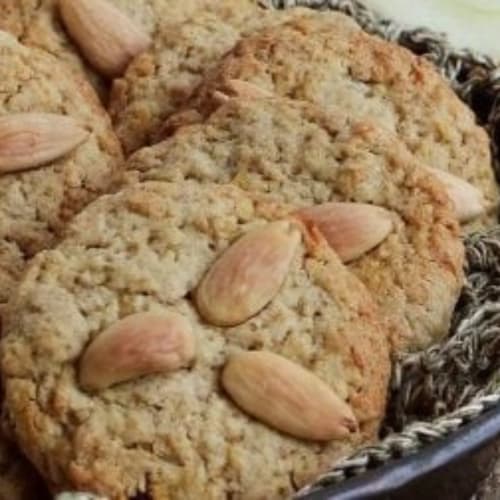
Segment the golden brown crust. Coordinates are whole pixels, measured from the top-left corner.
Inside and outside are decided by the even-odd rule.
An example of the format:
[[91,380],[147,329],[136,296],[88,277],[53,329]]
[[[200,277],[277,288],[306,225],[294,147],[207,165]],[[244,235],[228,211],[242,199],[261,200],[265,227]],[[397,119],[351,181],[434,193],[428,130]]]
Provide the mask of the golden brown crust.
[[[22,448],[57,489],[77,489],[99,493],[120,500],[144,490],[154,499],[285,498],[345,453],[375,438],[384,410],[389,371],[388,346],[377,309],[368,292],[318,236],[299,244],[283,286],[269,304],[255,316],[235,327],[218,328],[201,319],[195,308],[191,293],[211,265],[234,240],[251,230],[287,216],[292,208],[253,197],[231,185],[225,187],[188,182],[175,184],[149,183],[136,185],[111,196],[102,197],[76,217],[65,240],[54,250],[38,254],[8,308],[1,366],[6,376],[6,406]],[[294,439],[248,417],[231,402],[219,386],[219,377],[228,355],[247,350],[274,351],[312,371],[353,408],[361,430],[345,438],[321,444]],[[189,320],[197,343],[197,359],[192,368],[171,373],[146,376],[93,394],[82,391],[77,380],[78,360],[92,338],[119,318],[144,310],[176,312]]]
[[[114,81],[110,99],[109,110],[126,154],[130,154],[139,148],[153,142],[162,123],[169,115],[177,110],[200,82],[205,72],[216,63],[238,40],[242,34],[266,26],[273,25],[308,10],[296,8],[283,11],[259,8],[256,0],[219,0],[210,4],[182,23],[164,25],[159,28],[152,49],[136,58],[130,65],[123,78]],[[316,13],[308,11],[311,16],[329,15],[326,13]]]
[[138,152],[129,159],[127,166],[131,179],[176,181],[189,178],[204,182],[232,182],[248,191],[265,192],[294,204],[309,205],[331,201],[352,201],[382,206],[394,213],[395,230],[383,244],[350,266],[373,293],[392,322],[392,334],[396,349],[422,347],[446,335],[454,306],[463,283],[463,248],[456,219],[442,185],[422,170],[421,165],[393,134],[367,121],[356,121],[341,112],[324,112],[311,104],[283,99],[244,100],[232,99],[210,115],[204,123],[182,128],[170,139]]
[[48,54],[22,46],[9,35],[2,32],[0,36],[0,56],[3,61],[0,87],[4,98],[0,106],[0,116],[26,112],[38,112],[64,114],[75,118],[79,124],[90,132],[88,139],[71,153],[39,168],[19,173],[0,175],[0,273],[3,283],[0,302],[6,301],[27,260],[37,252],[54,244],[69,219],[91,200],[107,189],[121,172],[122,160],[121,149],[111,127],[109,119],[100,105],[93,91],[83,79],[68,75],[66,69]]
[[[0,295],[1,312],[25,269],[27,260],[40,250],[52,246],[59,237],[67,220],[99,194],[107,190],[108,186],[119,173],[122,161],[121,150],[108,119],[93,91],[83,79],[69,76],[65,68],[49,55],[20,45],[9,35],[0,31],[0,92],[3,98],[0,104],[0,117],[23,112],[47,112],[70,115],[90,132],[88,140],[71,153],[42,167],[21,173],[3,174],[0,178],[0,276],[2,280],[2,291]],[[0,437],[0,500],[21,500],[44,499],[46,494],[41,482],[31,467],[2,433]]]
[[357,28],[342,13],[329,16],[305,16],[295,18],[277,27],[265,29],[242,40],[205,79],[186,106],[206,116],[218,106],[214,91],[227,92],[230,79],[241,79],[282,96],[314,102],[325,108],[332,107],[342,110],[354,117],[368,118],[397,133],[413,154],[421,161],[429,166],[446,170],[470,182],[484,193],[490,214],[481,222],[490,224],[496,220],[496,208],[498,204],[498,190],[494,176],[487,132],[477,125],[472,111],[462,103],[430,63],[399,46],[369,35]]
[[[66,31],[58,11],[58,0],[2,0],[0,7],[0,29],[10,32],[24,44],[29,46],[38,48],[51,54],[69,66],[75,73],[88,79],[97,91],[103,101],[107,101],[109,88],[106,80],[87,65],[84,59]],[[180,2],[173,0],[108,0],[129,17],[148,34],[153,35],[161,22],[178,23],[185,17],[207,3],[207,0],[187,0]]]

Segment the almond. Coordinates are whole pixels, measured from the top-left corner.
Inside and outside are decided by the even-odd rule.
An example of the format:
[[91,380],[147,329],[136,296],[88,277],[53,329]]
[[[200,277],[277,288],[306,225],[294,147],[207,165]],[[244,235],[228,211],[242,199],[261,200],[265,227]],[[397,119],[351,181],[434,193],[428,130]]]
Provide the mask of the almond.
[[5,173],[19,171],[40,166],[61,157],[70,152],[85,141],[90,133],[84,129],[72,117],[47,113],[19,113],[0,117],[0,172]]
[[236,354],[230,358],[223,371],[222,382],[224,388],[239,407],[250,415],[278,430],[298,438],[319,441],[325,441],[344,438],[357,430],[357,421],[349,405],[337,396],[328,385],[311,372],[281,356],[268,352],[256,351]]
[[200,314],[212,324],[220,326],[232,326],[242,323],[259,312],[275,297],[284,282],[301,238],[300,230],[289,222],[282,221],[268,224],[243,236],[225,251],[204,277],[195,294],[195,298]]
[[307,224],[314,224],[323,235],[329,244],[337,253],[343,262],[349,262],[358,258],[370,251],[384,241],[393,229],[393,225],[390,212],[383,208],[367,204],[355,203],[328,203],[299,210],[294,214],[297,218]]
[[97,336],[90,344],[81,358],[79,377],[82,387],[88,390],[101,390],[118,383],[137,378],[149,374],[174,371],[186,366],[191,362],[195,355],[195,344],[190,324],[187,319],[177,313],[158,313],[146,312],[128,316],[112,325]]
[[149,36],[142,31],[135,23],[122,12],[106,0],[59,0],[59,6],[62,19],[71,37],[79,47],[85,57],[94,68],[105,76],[112,78],[122,75],[132,58],[136,56],[147,49],[151,43]]
[[448,172],[434,168],[426,167],[427,171],[437,177],[443,183],[447,190],[448,195],[454,204],[458,218],[461,223],[467,223],[485,213],[485,200],[480,190],[468,182]]

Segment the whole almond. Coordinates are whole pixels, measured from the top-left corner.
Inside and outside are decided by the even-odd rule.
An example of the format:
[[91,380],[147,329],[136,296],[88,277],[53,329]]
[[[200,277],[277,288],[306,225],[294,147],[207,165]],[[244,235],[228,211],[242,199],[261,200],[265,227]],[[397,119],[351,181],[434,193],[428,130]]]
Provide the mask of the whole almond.
[[71,37],[79,47],[85,57],[94,68],[105,76],[112,78],[122,75],[132,58],[146,50],[151,43],[149,36],[126,15],[106,0],[59,0],[60,13],[64,23]]
[[293,258],[301,238],[300,230],[289,222],[281,221],[268,224],[243,236],[225,251],[209,270],[196,291],[195,298],[199,313],[210,323],[220,326],[232,326],[242,323],[256,314],[268,304],[279,291],[288,273]]
[[70,152],[85,141],[90,133],[84,129],[72,117],[47,113],[18,113],[0,117],[0,173],[5,173],[19,171],[40,166],[61,157]]
[[236,404],[248,414],[278,430],[298,438],[310,440],[325,441],[344,438],[357,430],[357,421],[349,405],[341,399],[321,380],[311,372],[281,356],[268,352],[253,351],[237,354],[231,357],[223,370],[222,379],[223,386]]
[[448,195],[454,204],[457,216],[461,223],[467,223],[485,213],[485,200],[480,190],[468,182],[448,172],[426,166],[426,170],[440,180],[447,190]]
[[97,336],[88,346],[81,359],[79,377],[82,387],[88,390],[101,390],[118,383],[137,378],[149,374],[174,371],[186,366],[191,362],[195,355],[195,343],[190,324],[187,319],[177,313],[158,313],[146,312],[128,316],[112,325]]
[[296,211],[295,216],[307,224],[312,224],[316,226],[330,245],[337,253],[343,262],[350,262],[370,251],[384,241],[393,229],[393,225],[390,212],[383,208],[367,204],[353,203],[327,203]]

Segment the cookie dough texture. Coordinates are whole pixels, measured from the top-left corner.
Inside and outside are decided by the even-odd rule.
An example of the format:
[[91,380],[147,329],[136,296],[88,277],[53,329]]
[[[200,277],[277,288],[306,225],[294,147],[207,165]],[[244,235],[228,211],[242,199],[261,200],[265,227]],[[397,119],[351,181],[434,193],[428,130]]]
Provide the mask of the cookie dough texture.
[[[69,65],[77,74],[86,76],[92,83],[102,97],[106,96],[106,81],[87,65],[80,55],[77,47],[73,44],[64,27],[59,15],[58,6],[58,0],[1,0],[0,5],[0,29],[11,32],[15,36],[24,44],[41,49],[52,54]],[[185,0],[181,2],[170,0],[107,0],[133,19],[146,33],[153,36],[160,22],[169,22],[176,23],[205,4],[209,0]]]
[[51,56],[35,49],[29,49],[21,45],[10,35],[0,31],[0,116],[26,112],[43,112],[67,115],[75,119],[91,133],[86,142],[67,155],[42,167],[18,173],[0,175],[0,277],[2,284],[0,295],[0,304],[5,303],[29,259],[37,252],[54,244],[67,221],[91,200],[106,190],[119,173],[122,165],[121,149],[113,132],[108,118],[85,81],[72,76]]
[[[153,499],[187,500],[231,498],[238,499],[287,498],[299,487],[352,448],[375,437],[384,409],[389,366],[388,349],[377,308],[365,288],[343,265],[322,240],[303,238],[283,286],[269,305],[242,325],[222,329],[203,322],[192,303],[191,293],[220,254],[242,234],[286,215],[290,209],[252,197],[233,186],[202,185],[196,182],[171,184],[154,182],[134,185],[116,194],[102,197],[81,213],[69,227],[66,239],[55,249],[36,256],[7,311],[2,363],[5,378],[7,410],[22,448],[58,491],[75,490],[92,492],[121,500],[143,491]],[[362,430],[345,439],[319,444],[290,438],[247,416],[230,401],[219,385],[220,370],[231,353],[255,349],[275,352],[314,372],[353,408]],[[81,390],[76,379],[78,362],[90,340],[119,319],[141,311],[171,311],[188,318],[197,341],[197,359],[192,369],[143,377],[91,395]]]
[[155,140],[156,135],[164,120],[171,114],[176,111],[200,82],[204,73],[220,59],[239,40],[241,35],[262,27],[272,25],[304,12],[314,16],[323,15],[328,16],[328,13],[319,14],[309,10],[296,8],[283,12],[260,7],[255,0],[220,0],[213,3],[184,22],[176,25],[169,24],[158,30],[151,50],[140,55],[131,63],[123,78],[115,80],[111,94],[109,108],[118,135],[127,154]]
[[355,117],[368,118],[396,133],[418,159],[429,166],[446,170],[470,182],[482,191],[486,199],[490,214],[483,222],[490,223],[496,220],[496,210],[498,203],[498,190],[493,171],[488,137],[485,130],[476,124],[473,112],[462,102],[430,63],[401,47],[365,33],[348,18],[339,12],[328,15],[297,17],[279,26],[265,29],[242,40],[207,77],[188,105],[204,114],[210,113],[214,106],[213,90],[225,90],[229,79],[242,79],[282,96],[314,102],[325,108],[336,107]]
[[394,213],[395,230],[381,246],[349,266],[367,286],[392,321],[393,340],[397,348],[418,348],[438,339],[447,333],[451,316],[463,282],[463,246],[459,238],[457,223],[442,185],[421,170],[421,165],[391,133],[368,122],[352,120],[341,112],[323,112],[312,104],[284,99],[243,100],[233,99],[219,108],[204,123],[183,127],[173,137],[152,147],[142,149],[130,158],[127,165],[131,179],[176,181],[187,178],[203,182],[232,182],[248,191],[266,193],[295,204],[305,206],[332,201],[350,201],[373,204],[387,208]]

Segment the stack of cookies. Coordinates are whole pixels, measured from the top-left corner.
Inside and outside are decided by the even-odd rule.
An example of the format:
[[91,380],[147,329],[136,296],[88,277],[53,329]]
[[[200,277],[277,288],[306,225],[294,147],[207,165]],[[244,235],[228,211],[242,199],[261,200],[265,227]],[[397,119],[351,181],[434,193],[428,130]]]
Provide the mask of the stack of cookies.
[[296,8],[278,11],[255,0],[0,0],[0,272],[4,286],[0,293],[3,432],[0,438],[0,500],[44,499],[64,491],[84,492],[112,500],[279,499],[288,497],[357,448],[376,441],[384,416],[392,359],[402,353],[421,349],[445,337],[463,284],[463,233],[495,225],[498,198],[487,134],[431,65],[400,47],[370,36],[343,14]]

